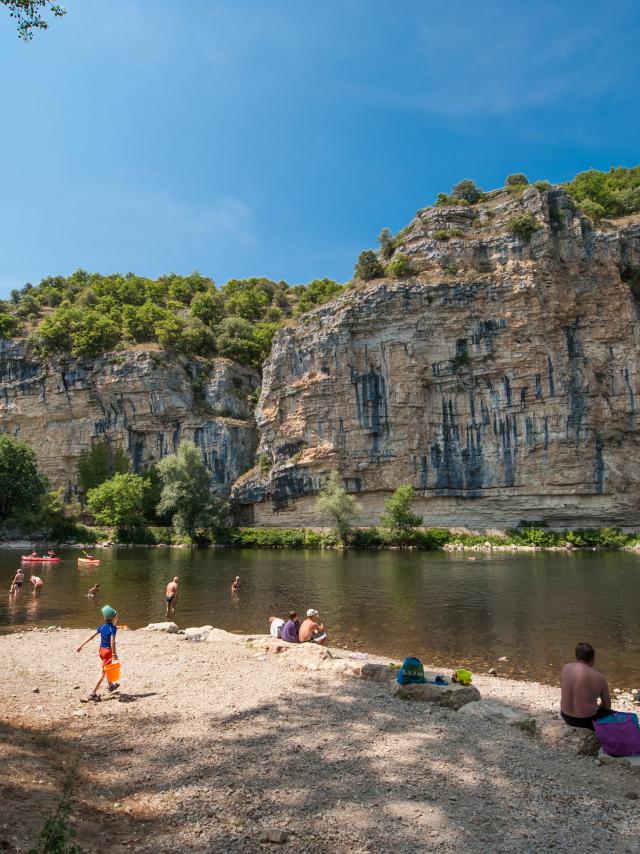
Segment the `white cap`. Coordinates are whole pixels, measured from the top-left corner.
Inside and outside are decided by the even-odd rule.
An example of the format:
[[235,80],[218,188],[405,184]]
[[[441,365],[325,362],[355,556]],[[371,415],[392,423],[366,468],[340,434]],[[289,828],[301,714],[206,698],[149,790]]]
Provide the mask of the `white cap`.
[[317,610],[311,608],[307,610],[306,615],[308,617],[315,617],[319,616],[319,614]]

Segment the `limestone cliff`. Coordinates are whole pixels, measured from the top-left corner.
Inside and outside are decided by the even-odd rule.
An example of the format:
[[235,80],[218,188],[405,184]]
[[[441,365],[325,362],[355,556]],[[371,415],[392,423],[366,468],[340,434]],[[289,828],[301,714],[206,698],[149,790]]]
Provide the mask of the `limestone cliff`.
[[192,362],[146,346],[107,354],[92,362],[62,357],[43,362],[35,358],[23,341],[0,341],[0,429],[32,445],[41,467],[53,487],[64,486],[72,491],[76,485],[78,457],[94,442],[105,439],[126,451],[136,472],[174,451],[181,439],[192,439],[199,447],[212,475],[212,485],[219,494],[226,496],[232,483],[254,462],[257,438],[250,397],[260,383],[258,373],[226,359],[215,359],[212,363]]
[[[312,504],[323,475],[335,467],[363,505],[363,523],[377,523],[384,500],[397,485],[411,482],[418,492],[417,509],[430,525],[511,526],[523,519],[543,519],[556,526],[622,525],[636,527],[640,487],[638,412],[638,372],[639,312],[629,281],[640,282],[640,223],[606,224],[597,230],[561,189],[544,192],[529,187],[520,198],[502,190],[475,206],[431,208],[420,211],[404,234],[402,248],[418,272],[404,280],[380,280],[355,289],[309,315],[299,327],[280,329],[265,367],[257,418],[261,433],[260,451],[270,460],[270,470],[256,468],[241,478],[232,491],[243,521],[269,525],[319,524]],[[525,212],[536,218],[539,227],[528,240],[514,235],[512,218]]]

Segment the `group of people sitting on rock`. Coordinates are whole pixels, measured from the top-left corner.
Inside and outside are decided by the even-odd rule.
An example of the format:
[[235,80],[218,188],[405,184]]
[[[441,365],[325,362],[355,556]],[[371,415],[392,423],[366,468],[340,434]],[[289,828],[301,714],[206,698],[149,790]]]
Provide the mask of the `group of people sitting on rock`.
[[288,621],[275,616],[269,617],[270,633],[273,637],[289,643],[301,643],[310,642],[324,645],[328,639],[328,633],[326,627],[322,621],[317,610],[311,608],[306,611],[306,617],[301,624],[296,611],[290,611]]

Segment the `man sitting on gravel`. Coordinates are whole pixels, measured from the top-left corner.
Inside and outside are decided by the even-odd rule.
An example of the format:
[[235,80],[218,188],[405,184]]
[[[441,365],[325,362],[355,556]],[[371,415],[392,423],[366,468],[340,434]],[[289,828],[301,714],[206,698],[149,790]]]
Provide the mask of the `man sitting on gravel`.
[[561,674],[561,716],[567,725],[594,730],[593,721],[611,713],[611,700],[609,688],[605,677],[594,669],[595,651],[590,644],[582,642],[577,644],[575,652],[576,662],[567,663],[563,668]]
[[299,636],[300,643],[308,642],[312,642],[320,644],[326,644],[328,637],[324,624],[320,621],[318,611],[314,609],[308,609],[306,618],[300,627]]

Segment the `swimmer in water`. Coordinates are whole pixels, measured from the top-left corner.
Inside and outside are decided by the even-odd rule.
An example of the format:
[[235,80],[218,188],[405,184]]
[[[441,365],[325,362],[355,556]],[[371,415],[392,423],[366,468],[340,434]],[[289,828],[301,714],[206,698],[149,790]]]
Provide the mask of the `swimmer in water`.
[[98,595],[100,591],[100,586],[98,582],[96,585],[89,590],[87,596],[90,597],[94,597]]
[[231,586],[231,592],[238,592],[241,586],[240,580],[240,576],[236,576],[234,581]]

